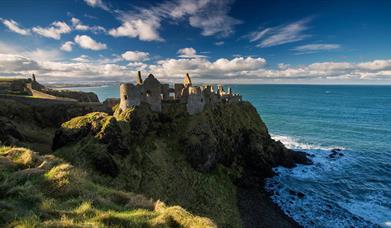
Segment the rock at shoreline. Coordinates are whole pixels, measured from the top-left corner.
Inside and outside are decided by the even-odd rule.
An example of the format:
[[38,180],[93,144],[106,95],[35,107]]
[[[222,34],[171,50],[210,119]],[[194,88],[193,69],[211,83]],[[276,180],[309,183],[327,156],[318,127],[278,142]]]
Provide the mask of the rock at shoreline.
[[330,155],[329,153],[328,157],[333,159],[342,157],[343,156],[345,155],[341,152],[342,150],[343,149],[335,148],[333,150],[332,148]]

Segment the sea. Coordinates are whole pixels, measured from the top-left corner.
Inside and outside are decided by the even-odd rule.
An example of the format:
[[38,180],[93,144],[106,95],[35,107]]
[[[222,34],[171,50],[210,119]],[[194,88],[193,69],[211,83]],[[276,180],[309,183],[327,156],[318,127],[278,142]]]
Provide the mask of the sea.
[[[250,101],[256,108],[267,126],[270,134],[275,140],[279,140],[291,149],[307,152],[313,161],[313,165],[299,165],[291,170],[280,166],[275,168],[276,176],[267,180],[265,188],[271,195],[272,200],[288,215],[305,227],[391,227],[391,86],[349,85],[230,85],[235,93],[240,93],[244,100]],[[82,87],[74,89],[95,92],[99,97],[101,101],[109,97],[119,97],[118,85],[97,87]]]

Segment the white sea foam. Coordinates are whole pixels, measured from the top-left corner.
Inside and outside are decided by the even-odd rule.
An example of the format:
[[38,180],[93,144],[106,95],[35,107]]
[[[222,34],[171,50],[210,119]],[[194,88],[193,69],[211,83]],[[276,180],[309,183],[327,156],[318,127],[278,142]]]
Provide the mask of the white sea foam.
[[381,226],[387,227],[391,227],[391,224],[388,224],[388,222],[391,222],[391,213],[390,209],[383,205],[389,204],[388,200],[384,196],[382,192],[379,192],[376,194],[369,195],[362,200],[352,200],[349,202],[338,202],[338,206],[339,205],[347,210],[352,213],[367,219],[372,222]]
[[324,146],[315,144],[311,144],[300,141],[300,140],[293,137],[282,135],[276,135],[272,134],[271,136],[274,140],[282,142],[286,147],[292,149],[311,150],[331,150],[336,148],[341,149],[345,149],[347,148],[336,146]]
[[[363,201],[357,200],[339,199],[337,194],[334,194],[333,189],[322,189],[327,192],[322,195],[316,187],[330,181],[330,177],[344,169],[348,169],[350,165],[354,164],[356,158],[349,153],[353,151],[342,150],[344,156],[334,159],[330,158],[331,149],[336,148],[343,149],[337,146],[333,147],[326,147],[319,145],[310,144],[297,140],[292,137],[277,135],[272,135],[273,139],[281,141],[287,148],[302,150],[312,155],[313,165],[299,165],[295,168],[289,169],[282,167],[273,168],[278,175],[272,178],[268,179],[265,186],[267,190],[273,193],[272,200],[279,205],[282,210],[304,227],[368,227],[389,226],[391,222],[387,205],[383,207],[379,201],[380,197],[375,195],[372,201],[367,200]],[[298,192],[302,192],[306,195],[301,198],[292,194],[292,191]],[[306,184],[309,186],[308,188],[301,186]]]

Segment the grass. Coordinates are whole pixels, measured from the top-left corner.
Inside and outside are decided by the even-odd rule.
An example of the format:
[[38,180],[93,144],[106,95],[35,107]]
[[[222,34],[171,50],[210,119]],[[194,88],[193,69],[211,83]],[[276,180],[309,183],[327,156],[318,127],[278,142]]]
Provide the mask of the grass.
[[[48,147],[54,133],[52,128],[39,128],[34,125],[36,117],[30,107],[6,102],[0,109],[0,114],[7,116],[12,111],[18,129],[27,139],[21,146],[30,148],[0,147],[0,226],[40,227],[44,226],[99,227],[105,226],[124,227],[213,227],[241,227],[241,222],[237,204],[237,190],[232,180],[241,175],[241,165],[224,166],[222,163],[207,172],[196,171],[189,162],[187,153],[194,151],[184,149],[183,141],[187,140],[194,145],[217,146],[213,149],[220,155],[232,152],[233,144],[232,137],[245,127],[265,135],[267,131],[255,110],[251,110],[252,106],[246,103],[228,105],[222,104],[216,108],[208,107],[202,113],[189,117],[183,104],[166,105],[162,114],[155,113],[143,106],[121,112],[117,108],[113,116],[100,112],[96,112],[74,118],[61,125],[61,131],[69,136],[79,135],[52,153]],[[114,164],[117,171],[110,175],[100,172],[110,163]],[[125,147],[127,153],[117,153],[113,150],[120,144]],[[179,206],[167,206],[158,200],[164,201],[168,205],[181,205]],[[46,121],[46,115],[38,120]],[[33,151],[44,152],[40,154]]]
[[[100,126],[89,132],[92,133],[75,143],[69,144],[55,151],[55,154],[78,166],[90,171],[95,180],[101,184],[106,186],[110,185],[119,190],[136,192],[156,199],[160,199],[172,205],[180,205],[191,212],[212,218],[219,226],[241,227],[240,215],[237,207],[236,188],[232,181],[232,176],[239,175],[235,171],[221,166],[211,172],[206,173],[197,171],[188,163],[184,154],[180,138],[187,134],[186,130],[189,125],[197,125],[197,121],[204,121],[205,116],[195,117],[195,121],[190,121],[187,115],[181,115],[177,109],[183,109],[179,103],[178,107],[171,106],[169,112],[177,115],[174,124],[169,121],[162,121],[158,118],[169,118],[161,117],[145,108],[129,109],[121,113],[117,110],[114,115],[121,130],[120,138],[124,141],[129,152],[124,155],[112,155],[118,167],[119,173],[113,179],[92,171],[90,162],[93,161],[97,153],[113,154],[105,143],[99,140],[99,136],[108,132],[106,128],[111,117],[105,114],[93,113],[80,117],[75,118],[63,124],[64,131],[77,131],[87,125]],[[133,132],[135,127],[137,131]],[[133,125],[134,121],[137,125]]]
[[141,195],[130,192],[121,191],[93,182],[85,171],[74,167],[63,160],[51,155],[41,155],[36,152],[24,148],[0,147],[0,226],[21,227],[84,227],[88,226],[95,227],[111,226],[116,227],[215,227],[214,223],[207,218],[195,216],[178,206],[169,207],[163,203],[154,201]]

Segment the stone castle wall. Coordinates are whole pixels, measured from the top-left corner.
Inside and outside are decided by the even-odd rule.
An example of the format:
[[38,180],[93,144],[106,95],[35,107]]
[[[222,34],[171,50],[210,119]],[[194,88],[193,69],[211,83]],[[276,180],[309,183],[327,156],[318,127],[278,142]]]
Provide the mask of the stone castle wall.
[[232,103],[241,102],[242,97],[238,94],[233,94],[231,88],[228,88],[227,92],[225,92],[223,86],[219,85],[215,93],[215,85],[197,86],[193,86],[189,74],[186,74],[182,83],[178,83],[174,84],[174,88],[170,88],[169,84],[161,84],[151,73],[143,82],[140,71],[138,73],[135,85],[131,83],[124,83],[120,85],[120,106],[121,110],[127,109],[125,108],[139,106],[142,102],[149,104],[152,111],[161,112],[162,102],[175,101],[186,104],[187,112],[191,115],[193,115],[203,111],[205,105],[209,104],[211,105],[223,102]]

